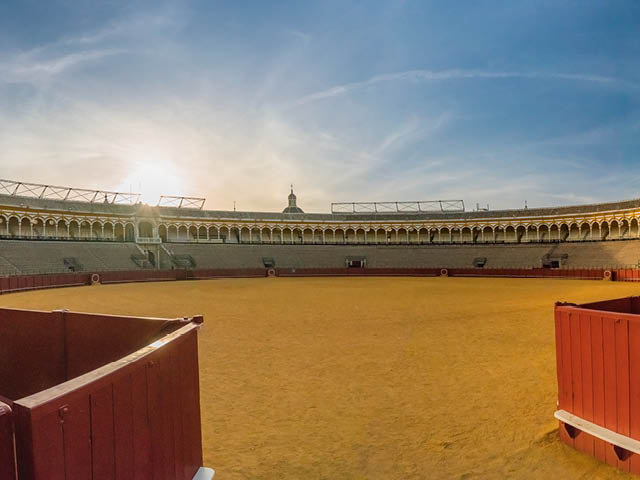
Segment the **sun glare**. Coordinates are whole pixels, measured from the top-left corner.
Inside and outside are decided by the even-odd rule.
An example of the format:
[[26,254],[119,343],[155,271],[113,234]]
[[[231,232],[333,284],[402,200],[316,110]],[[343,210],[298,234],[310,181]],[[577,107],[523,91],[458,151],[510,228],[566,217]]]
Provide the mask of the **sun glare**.
[[124,179],[118,187],[119,191],[137,193],[141,194],[140,201],[150,205],[157,205],[161,195],[189,195],[187,182],[184,179],[175,163],[165,155],[157,154],[150,154],[141,156],[131,162],[132,170]]

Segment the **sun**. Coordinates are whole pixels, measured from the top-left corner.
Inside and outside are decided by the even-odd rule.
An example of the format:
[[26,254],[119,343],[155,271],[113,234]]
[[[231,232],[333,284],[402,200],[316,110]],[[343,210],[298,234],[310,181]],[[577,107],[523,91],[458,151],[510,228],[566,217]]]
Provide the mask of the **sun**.
[[117,187],[119,191],[136,193],[140,193],[140,201],[150,205],[157,205],[161,195],[187,195],[189,186],[176,162],[167,155],[160,152],[149,151],[148,153],[136,155],[136,159],[129,162],[131,169]]

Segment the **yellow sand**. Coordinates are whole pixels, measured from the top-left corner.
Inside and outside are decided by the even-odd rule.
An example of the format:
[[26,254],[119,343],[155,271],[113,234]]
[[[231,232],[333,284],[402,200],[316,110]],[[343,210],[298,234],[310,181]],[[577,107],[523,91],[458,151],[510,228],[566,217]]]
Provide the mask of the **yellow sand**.
[[66,308],[70,310],[170,317],[204,313],[206,323],[200,337],[201,393],[205,463],[217,470],[216,480],[236,478],[295,479],[552,478],[631,478],[559,443],[553,414],[556,403],[553,303],[557,300],[578,302],[638,294],[640,285],[588,281],[505,279],[406,278],[326,278],[318,279],[248,279],[118,285],[51,290],[0,296],[0,305],[42,309]]

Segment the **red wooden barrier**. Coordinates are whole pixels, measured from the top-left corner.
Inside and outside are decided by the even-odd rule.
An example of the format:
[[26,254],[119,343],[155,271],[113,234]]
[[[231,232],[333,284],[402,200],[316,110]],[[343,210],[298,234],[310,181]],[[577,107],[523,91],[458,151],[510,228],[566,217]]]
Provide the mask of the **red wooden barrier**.
[[12,413],[10,406],[4,403],[0,402],[0,479],[5,480],[15,480],[15,463],[14,440],[14,433]]
[[558,411],[555,416],[560,420],[560,437],[566,443],[613,466],[628,472],[640,473],[640,314],[640,302],[637,296],[623,299],[580,305],[556,304],[555,311],[557,372],[558,376]]
[[[36,312],[0,309],[0,372],[0,394],[13,399],[13,422],[9,425],[6,420],[11,418],[0,403],[0,479],[14,479],[6,473],[14,466],[13,435],[9,443],[7,425],[15,429],[17,465],[19,480],[58,479],[64,480],[113,478],[118,479],[151,478],[191,480],[202,464],[197,345],[197,330],[202,322],[202,317],[175,320],[137,318],[56,312]],[[34,342],[28,355],[19,351],[28,342]],[[4,367],[5,356],[11,360],[10,366]],[[36,366],[41,367],[45,372],[33,372]]]

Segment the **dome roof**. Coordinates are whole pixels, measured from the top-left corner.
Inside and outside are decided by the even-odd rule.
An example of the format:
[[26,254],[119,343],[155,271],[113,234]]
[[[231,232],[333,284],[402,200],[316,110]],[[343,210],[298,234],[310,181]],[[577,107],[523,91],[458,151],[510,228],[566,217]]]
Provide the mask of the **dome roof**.
[[296,203],[297,198],[296,196],[293,192],[293,186],[291,186],[291,191],[288,197],[288,205],[283,211],[283,213],[304,213],[302,209],[297,206],[297,201]]
[[283,211],[282,213],[304,213],[304,212],[301,208],[296,206],[291,206],[293,207],[286,207]]

